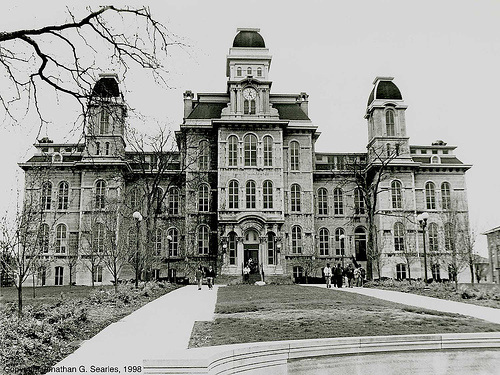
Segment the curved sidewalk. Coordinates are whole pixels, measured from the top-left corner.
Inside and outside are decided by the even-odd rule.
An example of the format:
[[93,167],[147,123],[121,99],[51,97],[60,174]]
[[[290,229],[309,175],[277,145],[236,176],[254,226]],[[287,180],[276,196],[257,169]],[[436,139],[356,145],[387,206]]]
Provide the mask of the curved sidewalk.
[[[144,358],[161,358],[174,355],[187,349],[194,322],[212,320],[217,296],[217,285],[210,291],[205,284],[200,292],[196,285],[190,285],[175,290],[149,303],[117,322],[110,325],[93,337],[85,342],[73,353],[54,366],[60,369],[76,367],[77,373],[82,372],[79,366],[84,366],[87,373],[92,372],[90,365],[102,368],[109,367],[116,367],[124,374],[124,366],[142,366]],[[47,374],[57,374],[74,373],[70,371],[54,371]],[[114,371],[103,372],[107,374]]]
[[[330,289],[340,291],[360,294],[407,305],[434,310],[443,312],[454,313],[473,317],[495,323],[500,324],[500,309],[485,307],[466,303],[451,301],[430,297],[401,292],[369,288],[348,288],[334,289]],[[308,284],[306,286],[325,287],[324,285],[314,285]]]

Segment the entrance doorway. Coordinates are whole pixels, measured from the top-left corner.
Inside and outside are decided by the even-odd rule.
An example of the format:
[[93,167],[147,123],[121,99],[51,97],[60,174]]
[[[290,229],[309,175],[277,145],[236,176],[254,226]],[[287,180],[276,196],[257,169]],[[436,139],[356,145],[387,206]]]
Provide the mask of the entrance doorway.
[[259,262],[260,264],[259,255],[259,247],[260,243],[258,233],[254,229],[250,229],[245,233],[244,242],[244,265],[248,265],[250,269],[251,274],[259,273]]

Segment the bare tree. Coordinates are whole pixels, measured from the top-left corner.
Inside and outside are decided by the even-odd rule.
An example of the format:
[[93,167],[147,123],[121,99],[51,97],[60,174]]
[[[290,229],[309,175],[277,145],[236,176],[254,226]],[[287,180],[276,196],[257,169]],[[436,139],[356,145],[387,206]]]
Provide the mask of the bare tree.
[[0,32],[0,69],[8,82],[0,91],[0,102],[7,115],[16,121],[20,118],[15,105],[27,112],[32,108],[37,112],[41,122],[45,121],[39,100],[47,88],[57,95],[65,95],[75,99],[85,114],[85,105],[92,96],[92,87],[102,67],[98,60],[112,62],[114,67],[124,78],[128,71],[135,66],[148,71],[155,82],[166,84],[167,71],[164,65],[170,46],[181,44],[176,36],[169,32],[163,24],[153,17],[148,7],[119,7],[111,6],[89,7],[78,10],[67,8],[68,18],[64,22],[37,28],[29,28]]

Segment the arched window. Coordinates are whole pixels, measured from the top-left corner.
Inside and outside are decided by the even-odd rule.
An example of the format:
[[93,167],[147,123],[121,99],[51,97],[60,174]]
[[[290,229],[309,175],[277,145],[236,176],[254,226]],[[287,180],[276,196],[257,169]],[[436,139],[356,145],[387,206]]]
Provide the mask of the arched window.
[[320,188],[317,193],[318,201],[318,214],[321,215],[327,215],[328,213],[328,198],[327,200],[328,193],[326,188]]
[[435,155],[434,154],[431,158],[431,164],[438,164],[440,163],[440,159],[439,156]]
[[101,154],[100,143],[101,142],[96,142],[96,155],[100,155]]
[[439,263],[436,263],[431,265],[431,268],[433,280],[437,281],[441,281],[440,272],[440,267]]
[[430,223],[428,228],[429,244],[429,251],[432,252],[438,252],[439,248],[438,241],[438,228],[436,223]]
[[52,162],[55,163],[59,163],[63,161],[62,155],[59,153],[55,153],[52,158]]
[[95,189],[95,208],[97,209],[101,209],[105,208],[106,192],[106,182],[103,180],[99,180],[96,182]]
[[237,69],[237,76],[240,77],[242,76],[242,69],[243,68],[239,67]]
[[139,208],[140,207],[139,190],[136,186],[129,191],[129,196],[130,208],[131,210],[135,210]]
[[294,183],[291,187],[291,211],[294,212],[300,212],[301,210],[301,189],[299,185]]
[[247,69],[247,75],[252,75],[252,69],[253,68],[249,67]]
[[448,252],[453,253],[455,249],[454,246],[454,237],[455,233],[453,226],[453,224],[448,222],[444,224],[444,230],[445,250]]
[[319,252],[320,256],[328,256],[329,254],[329,233],[328,229],[324,228],[321,228],[319,232]]
[[235,209],[239,208],[239,185],[238,181],[234,180],[233,180],[229,182],[228,193],[228,208],[231,209]]
[[340,228],[335,229],[335,247],[336,255],[339,256],[343,256],[345,253],[345,234],[344,229]]
[[58,224],[56,228],[56,238],[55,249],[55,253],[60,254],[62,254],[66,253],[67,241],[67,230],[66,225],[62,224]]
[[268,232],[267,237],[267,243],[268,263],[270,265],[274,265],[277,263],[276,256],[276,247],[275,234],[272,232]]
[[207,184],[203,184],[199,187],[198,196],[198,211],[201,212],[208,212],[209,210],[209,187]]
[[407,276],[406,265],[402,263],[396,265],[396,279],[399,280],[403,280],[407,278]]
[[228,138],[228,166],[237,166],[238,164],[238,138],[233,135]]
[[432,210],[436,209],[435,190],[435,186],[433,182],[427,182],[425,185],[426,205],[427,209],[432,209]]
[[103,254],[105,249],[104,247],[105,241],[105,227],[103,223],[96,223],[93,229],[92,238],[93,236],[93,252],[97,253],[98,254]]
[[162,254],[162,230],[159,228],[157,228],[154,234],[154,244],[155,254],[158,256]]
[[99,265],[97,265],[96,267],[95,265],[93,276],[93,281],[96,282],[102,282],[103,278],[103,267]]
[[209,146],[209,142],[206,140],[200,141],[199,146],[198,166],[199,170],[203,170],[204,171],[209,169],[209,153],[210,151]]
[[405,247],[405,229],[403,224],[399,222],[396,222],[394,226],[394,248],[396,252],[399,252],[404,251]]
[[51,201],[52,187],[52,183],[48,181],[42,184],[41,199],[41,206],[43,210],[50,210],[51,208]]
[[173,256],[175,257],[179,255],[179,233],[177,229],[176,228],[172,228],[168,230],[167,235],[168,236],[170,236],[170,239],[167,244],[168,248],[169,256]]
[[356,260],[360,261],[364,261],[367,260],[366,251],[366,233],[364,228],[360,227],[359,227],[355,229],[355,248]]
[[171,187],[169,191],[169,206],[168,204],[169,210],[169,215],[179,215],[179,189],[174,187]]
[[244,152],[245,166],[256,166],[257,164],[257,138],[254,134],[249,134],[244,137]]
[[257,77],[262,77],[262,69],[263,68],[259,67],[257,69]]
[[451,191],[450,184],[447,182],[443,182],[441,185],[441,197],[442,203],[441,201],[442,208],[443,210],[447,210],[451,209]]
[[198,228],[198,253],[201,255],[205,255],[209,254],[209,229],[207,226],[203,225]]
[[271,181],[267,180],[263,182],[263,208],[266,209],[272,209],[273,207],[273,185]]
[[391,192],[392,208],[397,209],[403,208],[402,207],[402,186],[400,181],[396,180],[393,180],[391,184]]
[[256,186],[255,182],[250,180],[246,184],[246,208],[249,209],[255,209],[256,207]]
[[359,215],[361,214],[365,214],[365,205],[363,193],[361,189],[357,188],[354,191],[354,210],[355,214]]
[[60,266],[56,266],[55,269],[55,278],[54,285],[57,286],[62,286],[63,284],[64,275],[63,270],[64,272],[64,267]]
[[50,232],[49,225],[45,223],[42,223],[40,227],[39,232],[38,241],[41,253],[48,253],[49,251],[49,234]]
[[237,240],[236,233],[232,232],[230,232],[228,236],[228,243],[229,259],[229,263],[230,265],[234,265],[236,264],[237,244]]
[[263,138],[264,156],[264,167],[268,167],[273,165],[273,140],[270,136],[266,136]]
[[298,226],[293,226],[291,235],[292,241],[292,253],[295,254],[301,254],[302,252],[302,232],[300,227]]
[[58,196],[58,209],[60,210],[64,210],[68,209],[69,195],[69,186],[67,182],[63,181],[59,183]]
[[109,131],[109,113],[106,109],[102,109],[100,113],[99,132],[101,134],[107,134]]
[[334,205],[334,215],[342,215],[344,214],[343,205],[343,194],[342,189],[338,188],[337,187],[334,191],[333,195]]
[[290,169],[293,171],[298,171],[299,169],[300,155],[300,146],[298,142],[294,141],[290,143]]
[[394,117],[394,111],[392,110],[387,110],[386,113],[386,128],[387,136],[395,136]]
[[109,155],[110,153],[110,144],[111,143],[107,142],[105,144],[105,155]]
[[155,214],[157,215],[162,213],[164,208],[163,206],[164,192],[162,188],[160,187],[155,187],[153,191],[153,195],[152,199],[153,203],[153,209]]

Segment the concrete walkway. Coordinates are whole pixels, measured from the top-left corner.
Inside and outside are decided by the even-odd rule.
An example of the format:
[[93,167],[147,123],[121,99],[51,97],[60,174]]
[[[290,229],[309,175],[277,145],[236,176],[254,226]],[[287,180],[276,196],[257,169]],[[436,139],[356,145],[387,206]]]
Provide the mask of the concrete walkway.
[[[453,313],[469,316],[495,323],[500,324],[500,309],[479,306],[466,303],[444,300],[436,298],[401,292],[369,288],[344,288],[340,289],[332,288],[334,290],[365,295],[389,301],[408,305],[423,308],[444,312]],[[325,285],[315,285],[307,284],[307,286],[312,286],[326,288]]]
[[[78,373],[83,373],[79,366],[85,366],[86,372],[92,372],[90,366],[105,367],[117,367],[122,373],[129,372],[124,370],[124,366],[142,366],[144,358],[162,358],[175,356],[175,352],[181,352],[187,349],[194,321],[208,321],[213,319],[217,293],[217,285],[210,291],[205,284],[200,292],[196,285],[190,285],[175,290],[151,302],[117,322],[112,324],[84,343],[76,351],[53,367],[62,369],[76,366]],[[70,374],[70,371],[49,372],[48,374]],[[115,372],[109,369],[100,373],[110,374]]]

